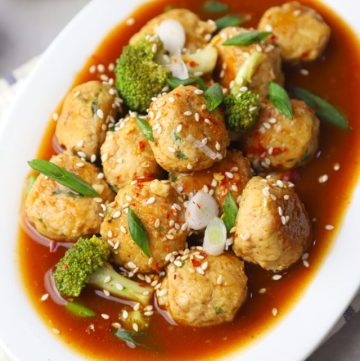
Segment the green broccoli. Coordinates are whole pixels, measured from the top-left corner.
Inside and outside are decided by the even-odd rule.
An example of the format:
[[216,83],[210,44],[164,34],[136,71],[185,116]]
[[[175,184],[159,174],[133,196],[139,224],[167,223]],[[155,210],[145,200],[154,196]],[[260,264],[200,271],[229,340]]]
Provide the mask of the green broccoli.
[[57,264],[53,273],[56,286],[61,295],[65,297],[78,297],[86,284],[90,284],[96,287],[107,291],[116,296],[122,297],[136,301],[146,305],[150,301],[153,292],[152,288],[144,286],[117,273],[108,262],[111,252],[110,246],[103,240],[95,236],[88,238],[81,238],[76,242],[72,248],[67,251],[62,259]]
[[224,101],[226,122],[229,129],[237,132],[249,130],[255,123],[259,115],[260,107],[260,96],[246,87],[250,82],[256,70],[264,59],[264,54],[259,52],[255,51],[247,59],[239,70],[236,77],[230,94],[225,97]]
[[163,48],[161,41],[157,39],[153,40],[142,39],[134,44],[131,44],[125,47],[121,55],[118,59],[115,71],[116,79],[116,87],[123,98],[126,104],[130,109],[141,113],[145,113],[150,104],[152,98],[158,95],[167,84],[167,79],[171,73],[163,66],[155,61],[161,53]]

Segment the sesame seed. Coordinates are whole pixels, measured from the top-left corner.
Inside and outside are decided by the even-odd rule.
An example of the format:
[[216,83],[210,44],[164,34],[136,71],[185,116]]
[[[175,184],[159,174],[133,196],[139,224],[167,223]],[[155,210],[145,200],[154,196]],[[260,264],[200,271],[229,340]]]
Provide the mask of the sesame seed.
[[85,167],[83,166],[86,165],[82,162],[78,162],[74,165],[79,168]]
[[102,313],[101,316],[103,319],[108,320],[110,317],[108,314]]
[[138,332],[139,331],[139,327],[137,323],[133,323],[132,326],[133,330],[136,332]]
[[133,309],[134,311],[138,311],[140,308],[140,303],[136,303],[133,307]]
[[157,294],[160,298],[161,297],[166,295],[167,293],[167,289],[165,288],[160,290],[157,292]]
[[325,230],[328,230],[329,231],[334,229],[336,227],[332,226],[334,225],[328,224],[326,225],[325,226]]
[[227,178],[232,179],[234,176],[232,172],[225,172],[225,174]]
[[205,271],[208,267],[208,262],[206,261],[201,264],[201,268]]
[[119,218],[121,216],[121,212],[118,210],[114,212],[112,216],[113,219]]
[[176,151],[174,147],[168,147],[168,151],[171,153],[175,153],[175,151]]
[[205,145],[207,144],[208,140],[207,138],[203,138],[201,141],[202,144]]
[[303,263],[304,267],[309,268],[310,266],[309,262],[307,260],[303,260]]
[[60,331],[58,329],[54,328],[52,330],[53,333],[59,335],[60,333]]
[[174,103],[175,102],[175,98],[171,96],[168,98],[168,99],[170,103]]
[[96,65],[91,65],[89,69],[89,71],[91,74],[95,73],[97,68],[96,69]]
[[272,314],[275,318],[276,317],[278,313],[278,309],[277,308],[273,308],[272,310]]
[[200,116],[199,113],[196,112],[194,116],[195,117],[195,121],[198,122],[200,120]]
[[151,197],[147,199],[146,202],[147,205],[153,204],[155,201],[155,197]]
[[95,154],[92,154],[90,158],[90,162],[93,163],[96,161],[97,157]]
[[124,288],[124,286],[122,284],[118,283],[116,283],[115,287],[119,290],[123,290]]
[[339,171],[340,169],[340,164],[339,163],[335,163],[333,167],[334,172],[335,171]]
[[309,70],[305,69],[301,69],[300,72],[300,74],[304,76],[308,76],[309,74]]
[[203,91],[200,89],[195,89],[194,92],[195,94],[199,95],[203,94]]
[[180,123],[176,128],[176,132],[179,133],[180,133],[182,129],[182,125]]
[[129,17],[126,21],[126,24],[129,26],[131,26],[135,24],[135,20],[132,16],[130,19]]
[[105,70],[105,66],[103,64],[99,64],[97,67],[98,72],[103,73]]
[[105,296],[109,297],[110,296],[110,292],[108,290],[104,289],[103,288],[103,292]]
[[112,327],[116,329],[120,329],[121,328],[121,324],[117,322],[113,322],[115,323],[112,323]]
[[42,295],[40,299],[42,303],[43,302],[46,301],[49,297],[49,295],[50,294],[46,293]]
[[199,274],[204,275],[205,274],[204,270],[200,267],[196,267],[197,274],[198,272]]
[[114,63],[110,63],[108,66],[108,70],[111,71],[113,71],[115,67]]
[[220,273],[220,275],[218,275],[217,279],[216,283],[217,281],[217,285],[221,285],[223,282],[223,277]]
[[258,293],[261,294],[267,293],[265,292],[267,291],[266,288],[262,288],[260,289],[259,289]]
[[329,175],[325,174],[323,175],[318,178],[318,182],[321,183],[326,183],[328,180],[328,176]]
[[122,317],[125,321],[127,319],[129,315],[127,311],[125,310],[123,310],[122,313]]
[[131,269],[133,269],[137,268],[137,267],[134,262],[130,261],[127,263],[127,266]]
[[272,280],[277,281],[281,279],[282,279],[282,275],[276,274],[272,276]]
[[122,224],[120,227],[120,231],[124,234],[126,234],[127,233],[126,229]]
[[109,276],[107,276],[104,278],[103,283],[109,283],[111,280],[111,276],[107,275]]
[[192,114],[192,112],[190,111],[185,111],[183,114],[186,116],[191,116]]
[[158,219],[156,219],[154,224],[155,228],[158,228],[160,225],[160,220]]
[[97,109],[96,114],[98,118],[103,119],[104,118],[104,114],[102,110],[103,109]]

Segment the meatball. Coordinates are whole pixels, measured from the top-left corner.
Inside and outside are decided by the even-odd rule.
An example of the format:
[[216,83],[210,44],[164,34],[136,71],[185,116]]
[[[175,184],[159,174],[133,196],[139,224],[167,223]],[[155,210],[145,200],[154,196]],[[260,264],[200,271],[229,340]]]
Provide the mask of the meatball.
[[276,42],[280,47],[283,60],[289,62],[295,63],[303,61],[312,61],[319,57],[327,45],[331,32],[330,28],[316,11],[297,2],[291,2],[280,6],[273,7],[267,10],[261,19],[259,25],[260,30],[272,31],[276,38]]
[[205,99],[200,90],[193,86],[181,86],[166,94],[158,98],[151,103],[148,117],[149,122],[153,129],[154,138],[154,142],[150,142],[156,161],[166,170],[170,172],[188,172],[206,169],[210,167],[217,161],[221,160],[226,154],[226,150],[229,143],[228,134],[225,125],[223,113],[220,109],[209,112],[206,108]]
[[208,42],[212,33],[216,30],[216,26],[214,22],[210,21],[204,22],[194,13],[186,9],[172,9],[152,19],[137,33],[130,39],[130,43],[134,43],[147,35],[153,35],[156,31],[158,25],[165,20],[171,19],[180,22],[184,28],[186,35],[186,39],[185,46],[188,51],[193,52],[200,48],[204,47]]
[[304,102],[297,100],[292,100],[293,118],[289,119],[281,113],[274,107],[270,101],[264,101],[262,107],[258,121],[254,129],[244,137],[243,149],[246,156],[252,163],[255,168],[260,169],[273,169],[286,170],[301,166],[309,162],[315,153],[318,147],[318,140],[320,123],[313,110],[307,106]]
[[180,174],[171,174],[171,178],[173,179],[173,184],[179,193],[181,193],[186,199],[190,199],[195,193],[201,190],[212,193],[221,207],[224,203],[229,191],[231,192],[235,200],[240,196],[246,184],[253,174],[251,167],[247,159],[243,157],[242,152],[233,150],[235,151],[229,151],[224,159],[213,166],[209,169],[188,174],[178,173]]
[[311,226],[304,206],[293,189],[293,184],[269,177],[265,179],[257,176],[249,181],[242,194],[236,221],[236,229],[233,247],[235,254],[245,260],[259,265],[266,270],[279,271],[286,269],[300,258],[309,244],[311,235]]
[[114,122],[114,117],[117,111],[118,102],[116,99],[116,90],[107,85],[97,81],[90,81],[73,88],[65,99],[59,119],[56,128],[56,137],[59,144],[76,154],[84,158],[85,156],[93,161],[95,160],[101,145],[104,141],[109,122]]
[[[114,261],[119,264],[124,266],[133,271],[135,269],[141,272],[147,272],[158,271],[166,265],[165,257],[168,253],[184,249],[188,233],[187,226],[185,222],[185,210],[182,198],[176,192],[171,186],[169,181],[162,181],[158,180],[146,181],[143,179],[137,179],[119,190],[114,202],[109,207],[104,220],[101,226],[101,234],[104,239],[108,240],[110,244],[114,245]],[[127,208],[129,207],[134,211],[145,229],[147,233],[151,258],[149,258],[144,254],[132,238],[129,232]]]
[[51,162],[77,175],[92,186],[99,194],[99,198],[86,197],[80,196],[76,193],[52,179],[40,174],[37,178],[33,186],[26,199],[25,208],[25,212],[28,219],[33,225],[39,233],[51,239],[59,241],[69,241],[74,242],[80,237],[86,236],[99,233],[100,229],[101,221],[100,215],[105,203],[112,200],[114,196],[113,193],[105,181],[99,177],[99,172],[96,167],[67,152],[65,152],[51,158]]
[[156,292],[159,305],[165,307],[176,322],[185,326],[198,327],[209,326],[231,321],[246,299],[247,293],[247,278],[244,271],[244,263],[231,254],[223,254],[219,256],[211,256],[202,251],[196,250],[184,253],[176,258],[172,264],[167,267],[167,274],[163,281],[160,290]]
[[246,33],[252,31],[248,29],[233,27],[229,27],[222,30],[212,39],[212,44],[218,49],[218,65],[220,69],[220,83],[225,87],[230,88],[233,81],[234,81],[239,70],[251,53],[260,52],[264,55],[264,58],[256,70],[248,87],[262,96],[266,97],[268,93],[268,83],[273,80],[281,85],[284,81],[284,76],[281,69],[281,62],[280,49],[270,41],[273,39],[265,40],[260,43],[243,46],[224,46],[223,42],[239,34]]
[[101,157],[103,166],[103,170],[106,178],[113,188],[120,189],[131,180],[141,177],[153,178],[157,178],[162,175],[162,171],[156,162],[152,151],[148,141],[139,129],[134,118],[127,117],[121,121],[119,126],[116,126],[115,131],[109,131],[101,148]]

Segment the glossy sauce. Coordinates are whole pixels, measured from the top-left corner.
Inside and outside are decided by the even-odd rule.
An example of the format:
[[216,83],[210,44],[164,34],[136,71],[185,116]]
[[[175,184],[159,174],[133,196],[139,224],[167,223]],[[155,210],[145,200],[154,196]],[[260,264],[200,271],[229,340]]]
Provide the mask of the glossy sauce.
[[[320,60],[302,67],[309,70],[310,76],[300,75],[300,67],[285,68],[286,84],[303,86],[325,98],[341,109],[350,121],[353,131],[343,131],[321,122],[320,147],[317,157],[306,168],[296,171],[296,188],[308,211],[310,218],[317,218],[313,224],[314,242],[309,251],[309,268],[305,267],[301,261],[283,274],[283,278],[278,281],[271,280],[272,274],[248,264],[246,271],[249,278],[249,298],[233,322],[214,327],[197,329],[172,326],[157,314],[152,318],[149,334],[157,352],[140,349],[131,349],[112,335],[111,323],[116,321],[121,305],[96,296],[91,288],[85,291],[78,301],[98,312],[110,314],[110,320],[104,320],[99,316],[93,319],[79,319],[51,301],[40,302],[41,295],[45,294],[44,275],[64,253],[63,247],[53,253],[32,240],[21,228],[19,239],[22,273],[26,289],[34,306],[49,327],[59,329],[61,333],[59,337],[67,344],[92,359],[121,360],[176,360],[213,359],[257,340],[276,322],[283,316],[299,297],[319,266],[340,226],[345,211],[351,200],[351,194],[359,174],[360,144],[360,108],[357,103],[360,98],[360,54],[356,37],[336,15],[317,3],[304,1],[320,12],[333,30],[328,48]],[[90,58],[74,81],[77,84],[97,78],[98,74],[90,74],[88,70],[92,64],[108,64],[116,59],[132,34],[139,30],[144,23],[164,10],[165,6],[175,1],[158,1],[144,5],[132,15],[137,21],[131,26],[122,23],[110,33]],[[269,7],[284,2],[276,0],[234,0],[225,2],[230,3],[232,12],[252,15],[251,23],[244,24],[255,26],[262,13]],[[37,156],[48,159],[54,153],[51,142],[55,127],[55,121],[50,122]],[[176,1],[177,7],[186,7],[196,12],[204,19],[208,18],[201,10],[201,3],[193,0]],[[324,174],[329,174],[329,181],[320,185],[317,178]],[[324,230],[327,223],[336,226],[334,231]],[[332,169],[335,163],[340,163],[340,169],[337,173]],[[272,308],[277,308],[278,314],[275,318],[272,314]],[[266,294],[258,294],[261,288],[267,288]],[[89,329],[89,324],[95,324],[95,333]]]

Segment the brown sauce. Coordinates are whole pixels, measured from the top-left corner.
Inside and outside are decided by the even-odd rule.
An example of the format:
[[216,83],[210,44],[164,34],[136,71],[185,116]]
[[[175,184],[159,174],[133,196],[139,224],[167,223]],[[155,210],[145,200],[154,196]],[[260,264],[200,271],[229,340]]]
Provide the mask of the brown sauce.
[[[359,174],[360,146],[360,108],[357,103],[360,96],[360,53],[356,37],[344,22],[328,9],[316,2],[304,1],[318,10],[332,28],[331,42],[321,60],[302,66],[310,71],[310,76],[301,76],[299,67],[285,69],[287,85],[299,85],[314,91],[341,109],[350,121],[353,131],[343,131],[322,122],[319,156],[303,169],[298,170],[297,190],[306,207],[311,218],[317,218],[313,224],[314,242],[309,251],[309,268],[304,267],[301,261],[286,272],[280,281],[272,281],[272,275],[254,266],[246,266],[249,279],[249,298],[233,322],[214,327],[197,329],[171,326],[158,313],[153,317],[149,332],[154,343],[160,346],[158,353],[140,349],[131,349],[111,334],[111,323],[115,322],[122,306],[94,295],[94,290],[88,289],[80,298],[80,302],[98,312],[110,314],[110,320],[104,320],[99,316],[94,319],[79,319],[51,301],[40,302],[40,298],[46,291],[44,285],[44,275],[57,262],[64,252],[63,247],[54,253],[35,242],[20,228],[19,247],[23,280],[32,303],[48,326],[60,329],[60,337],[66,344],[92,359],[120,360],[191,360],[203,358],[213,359],[257,340],[284,315],[299,297],[316,272],[328,250],[350,202],[352,192]],[[75,79],[75,85],[97,77],[87,71],[92,64],[108,64],[115,61],[131,35],[140,29],[145,22],[162,12],[167,4],[176,3],[176,7],[189,8],[206,19],[205,14],[201,13],[201,3],[193,0],[167,1],[150,2],[137,9],[133,15],[137,22],[132,27],[122,23],[108,35],[91,56]],[[269,7],[284,2],[280,0],[228,0],[232,12],[252,14],[252,21],[245,26],[255,25],[263,12]],[[48,159],[54,153],[51,142],[56,122],[50,121],[38,153],[39,157]],[[322,174],[329,174],[329,181],[319,185],[318,178]],[[335,230],[327,232],[324,228],[326,224],[334,224]],[[339,163],[341,168],[337,173],[333,169],[334,163]],[[278,308],[278,317],[272,316],[272,308]],[[92,322],[95,326],[95,333],[87,329]],[[258,294],[261,288],[267,288],[266,294]]]

